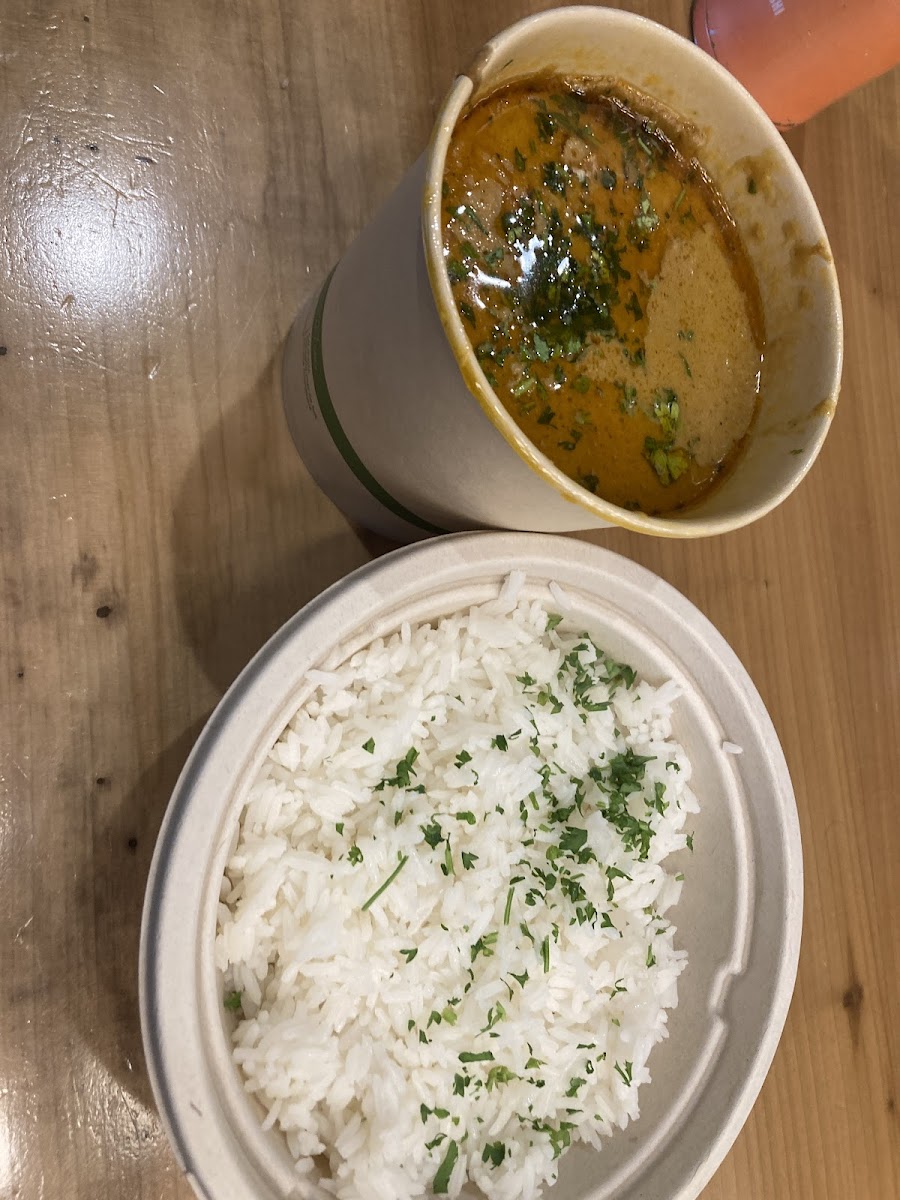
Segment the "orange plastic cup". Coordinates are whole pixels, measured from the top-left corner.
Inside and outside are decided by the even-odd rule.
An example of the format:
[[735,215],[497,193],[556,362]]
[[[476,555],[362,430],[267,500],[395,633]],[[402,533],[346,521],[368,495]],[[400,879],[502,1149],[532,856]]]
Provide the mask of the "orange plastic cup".
[[746,87],[778,127],[787,128],[805,121],[829,104],[900,63],[900,0],[694,0],[691,31],[696,44],[714,57]]

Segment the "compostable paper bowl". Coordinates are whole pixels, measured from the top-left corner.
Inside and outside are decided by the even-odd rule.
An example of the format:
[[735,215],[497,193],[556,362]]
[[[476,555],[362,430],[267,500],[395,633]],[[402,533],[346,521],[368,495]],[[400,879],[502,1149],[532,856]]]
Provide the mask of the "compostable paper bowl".
[[[605,550],[563,538],[536,534],[470,533],[424,542],[368,564],[312,601],[273,637],[234,683],[208,722],[182,772],[159,835],[146,894],[140,954],[141,1021],[151,1082],[175,1155],[198,1195],[210,1200],[264,1200],[327,1195],[314,1180],[304,1191],[279,1132],[262,1132],[260,1110],[244,1091],[230,1054],[229,1021],[213,956],[217,908],[224,865],[249,787],[274,741],[310,689],[305,672],[395,629],[402,623],[434,619],[490,598],[512,568],[525,571],[530,591],[550,602],[547,581],[557,581],[572,600],[564,614],[655,685],[673,677],[683,685],[673,732],[690,757],[702,810],[694,824],[694,854],[683,853],[677,867],[687,872],[683,897],[671,915],[690,961],[679,982],[680,1004],[669,1016],[670,1037],[650,1055],[651,1083],[641,1090],[641,1119],[607,1141],[601,1153],[577,1147],[565,1156],[552,1200],[694,1200],[738,1134],[766,1075],[785,1020],[796,973],[802,914],[802,865],[797,816],[787,768],[772,724],[750,679],[726,642],[686,598],[646,570]],[[744,748],[739,756],[723,753],[725,740]]]
[[[768,513],[798,485],[818,454],[834,413],[842,362],[842,322],[838,284],[824,227],[805,179],[777,130],[756,102],[726,70],[686,39],[637,15],[604,8],[581,7],[552,10],[520,22],[491,40],[452,86],[437,117],[430,146],[344,256],[295,323],[286,345],[283,381],[285,409],[292,437],[312,476],[349,517],[388,536],[408,540],[443,531],[487,526],[560,532],[614,524],[659,536],[696,537],[733,530]],[[761,407],[745,453],[725,483],[683,514],[661,519],[618,508],[575,484],[528,440],[496,397],[471,349],[443,266],[441,188],[445,158],[453,127],[466,106],[504,83],[551,69],[564,74],[626,82],[697,133],[700,159],[719,188],[739,228],[760,284],[767,340]]]

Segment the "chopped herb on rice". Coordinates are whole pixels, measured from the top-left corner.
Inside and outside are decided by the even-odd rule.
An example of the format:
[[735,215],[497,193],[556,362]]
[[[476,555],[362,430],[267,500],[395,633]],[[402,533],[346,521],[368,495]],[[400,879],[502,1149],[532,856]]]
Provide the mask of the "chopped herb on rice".
[[[684,820],[697,811],[687,758],[670,736],[676,684],[652,688],[587,634],[522,594],[523,578],[514,574],[488,604],[396,634],[355,653],[342,667],[317,673],[318,689],[281,734],[252,789],[226,870],[216,947],[226,1006],[235,1012],[234,1055],[240,1069],[298,1161],[308,1165],[325,1142],[349,1170],[333,1187],[337,1200],[354,1195],[352,1179],[378,1175],[398,1200],[430,1192],[455,1195],[467,1179],[489,1196],[529,1195],[527,1180],[554,1182],[560,1156],[576,1141],[594,1144],[638,1114],[639,1088],[649,1079],[645,1050],[664,1033],[663,1011],[677,1004],[676,981],[686,961],[665,914],[680,894],[682,874],[668,874],[663,859],[687,842]],[[614,944],[617,968],[604,985],[564,1002],[554,1018],[555,1038],[534,1002],[561,972],[596,978]],[[335,1117],[317,1097],[341,1095],[351,1139],[330,1143]],[[387,1087],[395,1100],[389,1112],[380,1098]],[[499,1104],[512,1115],[495,1129]],[[349,690],[354,705],[329,701]]]

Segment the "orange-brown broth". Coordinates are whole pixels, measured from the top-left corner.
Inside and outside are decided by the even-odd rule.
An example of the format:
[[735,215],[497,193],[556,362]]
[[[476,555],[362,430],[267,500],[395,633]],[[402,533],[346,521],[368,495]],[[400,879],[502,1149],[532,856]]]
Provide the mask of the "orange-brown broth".
[[680,151],[654,121],[638,114],[614,94],[554,78],[502,88],[474,106],[457,123],[448,153],[443,185],[445,259],[462,320],[490,385],[527,437],[572,479],[615,504],[657,515],[682,509],[707,493],[735,462],[756,413],[763,348],[763,325],[757,283],[745,251],[721,199],[695,161]]

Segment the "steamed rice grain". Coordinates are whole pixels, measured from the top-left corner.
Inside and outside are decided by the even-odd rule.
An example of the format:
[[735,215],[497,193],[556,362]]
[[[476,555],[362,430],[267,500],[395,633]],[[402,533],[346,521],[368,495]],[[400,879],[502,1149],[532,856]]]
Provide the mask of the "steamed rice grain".
[[[521,575],[512,575],[490,603],[374,641],[335,667],[307,673],[314,692],[279,737],[251,789],[222,884],[216,947],[228,1005],[238,1011],[232,1051],[246,1088],[282,1132],[297,1163],[299,1195],[314,1195],[315,1156],[326,1155],[331,1170],[320,1186],[342,1200],[402,1200],[436,1193],[457,1196],[467,1180],[497,1200],[530,1200],[556,1179],[559,1157],[575,1141],[596,1145],[638,1116],[638,1089],[649,1080],[648,1055],[663,1036],[685,962],[666,914],[679,898],[682,880],[665,869],[666,857],[685,846],[685,816],[697,810],[687,757],[671,735],[678,685],[651,686],[540,601],[526,598]],[[557,590],[553,604],[565,610],[569,599]]]

